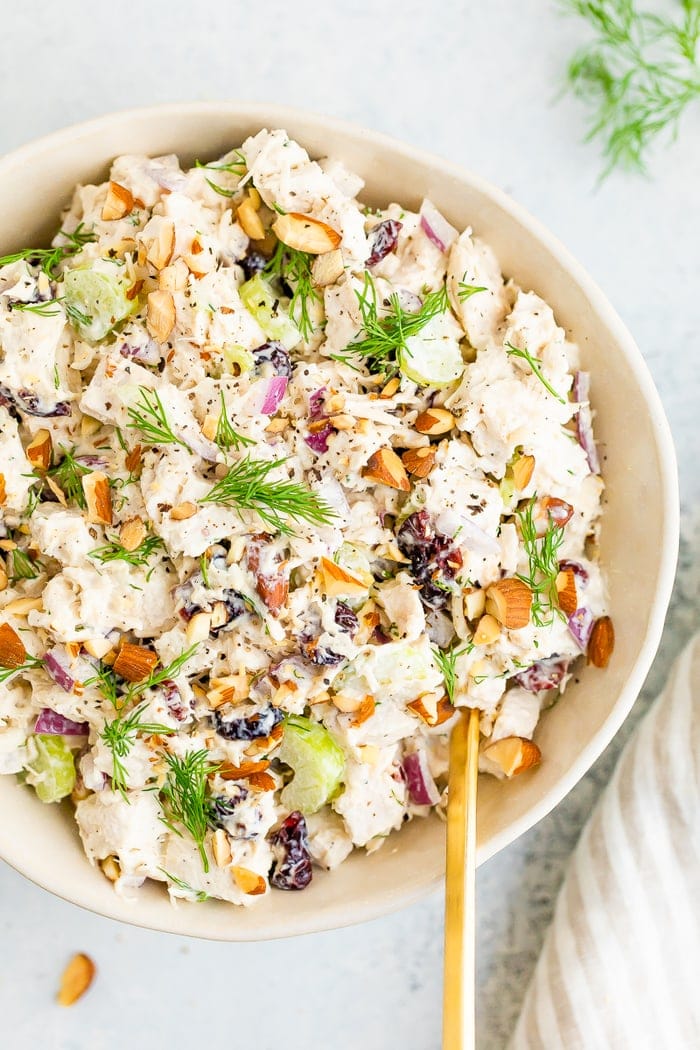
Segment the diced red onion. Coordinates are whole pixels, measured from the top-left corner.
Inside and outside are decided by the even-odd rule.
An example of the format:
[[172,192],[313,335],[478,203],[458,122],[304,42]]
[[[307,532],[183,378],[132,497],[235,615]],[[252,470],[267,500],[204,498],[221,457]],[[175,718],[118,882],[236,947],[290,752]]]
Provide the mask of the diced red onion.
[[61,661],[59,656],[60,650],[54,649],[45,653],[43,657],[44,667],[54,682],[67,692],[72,692],[75,684],[75,680]]
[[579,404],[575,419],[577,436],[578,441],[586,455],[589,467],[592,473],[599,474],[601,469],[600,461],[593,433],[592,416],[589,401],[589,394],[590,378],[588,372],[578,371],[574,375],[574,379],[572,391],[574,398]]
[[429,770],[427,758],[424,752],[420,751],[406,755],[403,760],[402,767],[406,782],[408,793],[412,802],[417,805],[436,805],[440,800],[441,795]]
[[465,546],[472,552],[478,555],[485,556],[500,554],[501,549],[497,540],[489,535],[469,518],[455,511],[447,510],[438,515],[435,523],[437,531],[452,538],[456,536],[459,544]]
[[38,717],[34,729],[34,733],[41,734],[75,736],[83,736],[89,734],[89,725],[85,723],[78,723],[48,708],[43,708]]
[[335,430],[329,422],[320,430],[306,435],[304,439],[308,446],[315,452],[320,454],[325,453],[328,449],[328,440]]
[[458,232],[444,217],[427,197],[421,205],[420,214],[420,225],[430,241],[442,252],[446,253],[458,236]]
[[316,421],[324,417],[324,404],[326,387],[322,387],[310,395],[309,400],[309,420]]
[[263,415],[271,415],[276,412],[285,395],[288,383],[287,376],[274,375],[263,381],[266,385],[260,411]]
[[107,466],[107,460],[103,457],[92,454],[82,454],[75,457],[76,462],[91,469],[105,469]]
[[423,301],[416,293],[404,288],[398,288],[395,293],[401,308],[404,312],[415,313],[419,311],[423,305]]
[[172,168],[161,163],[159,163],[156,159],[145,164],[143,168],[145,174],[155,182],[163,189],[171,191],[180,190],[186,183],[186,176],[177,168]]
[[525,670],[515,675],[514,679],[527,691],[535,693],[552,689],[558,687],[566,675],[570,659],[556,656],[550,658],[538,661]]
[[585,607],[581,607],[568,617],[568,628],[574,638],[582,651],[586,651],[594,623],[594,618],[591,610]]
[[133,345],[126,341],[122,343],[119,349],[120,354],[125,358],[135,360],[143,364],[154,366],[159,364],[161,359],[161,354],[157,343],[152,339],[148,339],[143,342],[134,344]]
[[559,562],[559,567],[560,571],[572,570],[577,580],[585,587],[589,580],[589,573],[581,563],[571,560],[563,560]]

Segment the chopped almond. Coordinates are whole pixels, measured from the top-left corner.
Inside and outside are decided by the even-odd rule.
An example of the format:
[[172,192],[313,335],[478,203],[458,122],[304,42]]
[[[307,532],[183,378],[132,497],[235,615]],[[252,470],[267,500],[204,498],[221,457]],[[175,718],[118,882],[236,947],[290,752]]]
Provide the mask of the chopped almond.
[[90,437],[98,432],[102,425],[101,421],[94,418],[88,415],[82,415],[80,422],[80,432],[82,437]]
[[431,407],[418,415],[415,422],[415,428],[421,433],[431,436],[435,436],[444,434],[450,431],[455,425],[455,418],[452,413],[443,408],[433,408]]
[[98,638],[87,639],[83,642],[83,646],[90,655],[101,660],[113,649],[112,643],[107,639],[103,637],[96,637]]
[[276,787],[276,780],[268,773],[263,771],[251,774],[247,779],[248,785],[255,790],[263,792],[273,791]]
[[603,616],[595,621],[588,644],[587,652],[588,662],[599,668],[606,668],[614,649],[615,637],[613,624],[610,616]]
[[341,235],[327,224],[308,215],[293,212],[278,216],[271,228],[281,242],[292,248],[311,254],[317,255],[332,251],[340,246],[341,240]]
[[437,713],[435,725],[438,726],[449,720],[455,714],[455,708],[446,695],[439,700],[437,707]]
[[243,762],[237,766],[225,761],[219,769],[219,774],[223,780],[235,780],[244,779],[252,775],[266,771],[270,765],[269,760]]
[[[270,541],[266,534],[258,534],[250,538],[247,549],[247,567],[255,578],[257,593],[273,615],[277,614],[287,600],[289,585],[289,579],[283,562],[276,558],[263,557],[265,549],[269,547]],[[269,559],[273,562],[268,568],[266,563]],[[261,569],[261,564],[266,564],[265,570]]]
[[101,217],[103,221],[119,220],[129,214],[133,208],[134,204],[134,199],[132,193],[124,186],[111,180],[108,184],[107,194],[103,205]]
[[355,713],[355,717],[350,722],[351,727],[355,728],[360,726],[374,714],[375,708],[375,698],[371,695],[366,695]]
[[483,615],[485,608],[485,591],[481,588],[475,588],[465,593],[464,600],[465,616],[470,620],[475,620]]
[[210,634],[212,622],[212,614],[209,612],[200,612],[193,615],[187,623],[186,629],[185,633],[189,644],[197,643],[208,639]]
[[406,705],[408,709],[418,716],[425,724],[432,727],[437,723],[438,706],[439,698],[438,694],[432,692],[428,692],[421,695]]
[[53,478],[47,475],[45,482],[49,489],[54,495],[59,503],[64,507],[67,507],[67,500],[63,491]]
[[4,668],[12,669],[20,667],[25,661],[27,654],[25,647],[21,639],[15,630],[6,622],[0,625],[0,666]]
[[498,740],[485,746],[483,750],[483,755],[496,764],[508,778],[517,775],[537,764],[541,761],[541,752],[537,745],[528,739],[512,736]]
[[236,215],[240,225],[250,239],[259,240],[265,237],[265,230],[264,226],[252,199],[248,195],[238,207]]
[[51,466],[52,452],[52,438],[49,430],[41,429],[36,434],[26,449],[26,456],[32,466],[36,469],[43,471],[47,470]]
[[493,644],[499,637],[501,632],[501,624],[494,616],[487,613],[481,617],[473,637],[473,643],[478,646]]
[[389,487],[403,491],[410,491],[410,486],[405,467],[396,453],[390,447],[383,447],[371,455],[363,472],[363,476],[374,483],[387,485]]
[[397,393],[400,387],[400,380],[398,376],[393,376],[385,385],[380,392],[379,397],[382,399],[389,399]]
[[535,465],[535,460],[534,456],[528,455],[521,455],[513,463],[512,468],[513,482],[516,490],[520,491],[524,490],[531,480]]
[[367,594],[368,588],[364,582],[334,562],[322,556],[319,565],[319,572],[321,587],[324,594],[329,597],[343,596],[348,597],[361,597]]
[[556,579],[556,587],[559,605],[561,609],[567,616],[571,616],[578,609],[578,602],[575,573],[572,569],[568,568],[559,572]]
[[159,290],[148,293],[147,302],[147,328],[150,335],[160,343],[166,343],[174,327],[176,319],[175,303],[171,292]]
[[244,867],[234,865],[231,869],[232,876],[235,883],[246,895],[260,895],[266,892],[267,883],[264,877]]
[[61,1006],[70,1006],[80,998],[89,988],[95,975],[95,966],[91,959],[83,953],[77,953],[69,962],[62,975],[57,1001]]
[[125,458],[125,467],[130,473],[134,473],[141,464],[142,446],[137,444],[133,449],[129,451]]
[[417,448],[408,450],[403,453],[401,459],[404,466],[409,473],[419,478],[426,478],[435,465],[436,455],[434,448],[430,445]]
[[82,484],[87,506],[87,515],[89,523],[112,525],[112,513],[111,492],[108,478],[102,471],[93,471],[82,477]]
[[6,503],[6,480],[4,474],[0,473],[0,507]]
[[140,293],[145,283],[143,279],[138,279],[132,284],[126,292],[126,297],[128,301],[134,301]]
[[183,291],[187,286],[189,275],[189,270],[186,263],[181,259],[177,259],[172,263],[160,270],[158,277],[158,288],[164,291],[168,291],[172,293]]
[[24,597],[18,598],[5,605],[2,611],[5,614],[21,617],[27,616],[29,612],[43,609],[43,600],[41,596],[35,597]]
[[336,282],[344,272],[344,262],[342,252],[340,248],[317,255],[311,267],[311,274],[314,285],[320,288],[328,286]]
[[116,856],[111,855],[101,860],[99,865],[102,871],[111,882],[115,882],[121,877],[121,869],[118,860]]
[[508,629],[519,629],[525,627],[529,622],[533,595],[531,589],[522,581],[514,577],[507,577],[488,587],[486,601],[486,610]]
[[115,673],[132,683],[139,682],[148,677],[158,664],[158,655],[148,648],[123,641],[120,647],[119,652],[113,666]]
[[535,513],[538,535],[543,535],[551,524],[563,528],[570,520],[574,512],[573,506],[567,502],[557,497],[546,496],[537,501]]
[[174,520],[186,520],[192,517],[197,513],[199,508],[194,502],[186,501],[174,507],[170,511],[170,517]]
[[0,562],[0,592],[6,589],[8,585],[8,576],[6,570]]
[[119,532],[119,541],[126,551],[132,552],[139,548],[145,539],[147,534],[147,528],[141,517],[135,516],[122,523]]
[[144,241],[145,251],[145,259],[159,271],[168,265],[172,257],[175,244],[175,228],[171,219],[161,218],[158,224],[157,229],[153,236]]
[[212,852],[215,862],[219,867],[223,867],[231,863],[232,856],[229,839],[225,831],[221,828],[217,828],[212,837]]
[[358,696],[354,696],[350,694],[337,693],[332,696],[331,701],[338,710],[344,713],[353,713],[359,710],[363,702],[362,698]]

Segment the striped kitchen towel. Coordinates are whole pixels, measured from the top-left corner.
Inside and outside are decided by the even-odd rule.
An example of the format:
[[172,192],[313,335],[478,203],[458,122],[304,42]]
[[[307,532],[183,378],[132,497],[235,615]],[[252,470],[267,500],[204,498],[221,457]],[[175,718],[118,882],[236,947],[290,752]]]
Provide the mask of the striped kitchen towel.
[[689,1050],[700,1047],[700,639],[698,635],[679,657],[665,689],[627,745],[611,781],[584,830],[575,851],[509,1050]]

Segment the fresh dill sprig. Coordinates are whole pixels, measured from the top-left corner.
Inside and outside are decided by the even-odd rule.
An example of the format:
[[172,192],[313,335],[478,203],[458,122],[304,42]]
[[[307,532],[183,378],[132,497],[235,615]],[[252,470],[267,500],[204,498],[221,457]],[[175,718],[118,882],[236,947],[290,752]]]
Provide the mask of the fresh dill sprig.
[[85,245],[96,240],[95,232],[84,230],[84,224],[80,223],[72,233],[61,230],[60,232],[66,239],[66,244],[52,247],[47,249],[41,248],[28,248],[0,257],[0,267],[25,259],[30,265],[40,265],[42,270],[51,279],[58,278],[58,267],[67,259],[80,252]]
[[509,343],[505,343],[507,350],[507,355],[520,358],[527,362],[536,378],[540,381],[550,394],[558,400],[561,404],[566,404],[566,399],[557,392],[546,379],[542,371],[541,364],[538,360],[525,349],[518,348]]
[[460,647],[453,647],[444,651],[436,646],[432,647],[433,654],[436,662],[443,676],[445,684],[445,689],[449,699],[450,703],[454,704],[454,696],[457,684],[456,673],[456,665],[458,657],[470,652],[473,646],[470,642]]
[[587,21],[593,38],[574,55],[567,69],[568,86],[587,106],[591,114],[586,141],[597,139],[601,143],[604,162],[603,178],[616,166],[630,170],[644,171],[646,155],[654,141],[664,132],[672,138],[677,134],[680,119],[689,104],[700,97],[700,3],[696,0],[681,0],[678,19],[638,8],[632,0],[563,0],[563,8]]
[[23,663],[16,667],[8,668],[0,665],[0,684],[4,683],[9,680],[12,676],[34,669],[39,669],[44,667],[43,660],[26,653]]
[[200,570],[205,587],[210,588],[210,583],[208,573],[208,561],[207,554],[203,553],[199,560]]
[[286,535],[293,534],[288,519],[296,521],[303,520],[316,525],[329,525],[336,514],[331,507],[313,492],[297,482],[289,481],[266,481],[268,474],[287,461],[254,459],[248,455],[229,468],[227,474],[215,484],[209,493],[198,502],[203,503],[216,503],[242,510],[254,510],[266,525]]
[[14,301],[9,304],[9,310],[14,311],[20,311],[29,312],[41,316],[55,316],[61,312],[57,308],[61,303],[68,318],[76,325],[89,326],[92,322],[92,317],[86,314],[64,297],[57,297],[37,303]]
[[169,767],[166,778],[161,790],[164,823],[177,834],[182,834],[174,824],[181,824],[189,833],[197,845],[205,873],[210,869],[204,845],[207,831],[213,826],[212,813],[209,792],[209,777],[221,767],[211,762],[208,750],[189,751],[184,757],[170,754],[163,755]]
[[165,410],[157,391],[148,388],[143,386],[139,386],[139,399],[135,405],[128,407],[127,413],[131,422],[127,423],[128,428],[138,430],[149,443],[154,445],[175,444],[182,446],[191,453],[190,447],[180,438],[176,435],[169,424]]
[[146,537],[136,549],[128,550],[119,542],[118,537],[107,537],[108,543],[89,552],[89,556],[98,560],[104,564],[119,560],[136,567],[143,567],[147,565],[153,554],[165,547],[163,540],[158,536],[151,535]]
[[515,515],[518,521],[526,555],[529,563],[529,575],[516,574],[529,587],[533,594],[532,611],[533,622],[538,626],[545,626],[552,622],[552,614],[560,611],[558,606],[556,582],[559,571],[558,553],[564,538],[564,526],[557,524],[550,515],[545,533],[538,537],[538,529],[534,519],[534,509],[536,502],[536,495],[529,500],[525,509],[516,511]]
[[292,297],[290,303],[290,315],[295,322],[304,340],[308,342],[315,330],[310,308],[312,302],[321,302],[321,297],[312,280],[311,271],[312,257],[307,253],[289,247],[279,240],[274,252],[264,271],[267,276],[275,276],[288,283],[292,289]]
[[116,675],[112,668],[108,665],[100,661],[96,668],[96,674],[89,678],[85,679],[83,684],[87,686],[91,685],[95,685],[105,698],[116,708],[120,707],[119,684]]
[[487,290],[486,286],[479,286],[473,285],[460,281],[458,284],[458,289],[457,296],[461,303],[469,299],[473,295]]
[[165,735],[172,735],[176,730],[163,724],[143,721],[142,717],[147,705],[143,704],[126,714],[125,713],[105,724],[100,736],[112,754],[112,789],[119,791],[127,800],[127,772],[123,760],[127,758],[139,733]]
[[29,554],[23,551],[18,548],[14,548],[11,552],[11,568],[9,576],[11,585],[21,579],[25,579],[29,580],[37,578],[43,570],[43,566],[41,562],[30,557]]
[[203,902],[210,899],[210,895],[203,891],[199,891],[183,880],[159,866],[159,870],[178,888],[185,892],[192,893],[195,902]]
[[69,451],[64,446],[60,446],[63,456],[59,463],[47,471],[47,476],[52,478],[62,491],[68,500],[74,502],[82,509],[86,509],[87,505],[82,485],[82,478],[92,472],[91,468],[78,460],[75,456],[76,446]]
[[437,316],[444,314],[450,308],[446,285],[426,294],[419,309],[414,312],[408,312],[402,307],[398,293],[391,293],[386,303],[387,313],[380,316],[381,305],[378,301],[376,286],[371,276],[365,271],[363,290],[356,292],[361,315],[364,337],[352,343],[341,354],[333,355],[335,359],[348,363],[348,359],[361,358],[371,372],[393,374],[398,370],[397,357],[401,355],[412,356],[406,340],[417,334]]
[[233,447],[237,451],[244,447],[250,446],[255,444],[254,440],[244,435],[238,433],[233,427],[229,418],[225,402],[223,391],[220,392],[221,401],[221,408],[214,440],[217,445],[223,450]]
[[191,657],[197,649],[197,642],[179,654],[170,664],[155,670],[145,679],[130,686],[127,692],[127,701],[131,701],[136,696],[164,682],[175,678],[180,672],[185,664]]
[[[213,171],[221,171],[236,175],[240,178],[246,173],[246,162],[245,157],[240,150],[233,150],[237,160],[224,163],[203,163],[195,159],[195,168]],[[231,190],[219,185],[209,178],[204,179],[213,191],[224,197],[231,198],[237,193],[237,189]]]

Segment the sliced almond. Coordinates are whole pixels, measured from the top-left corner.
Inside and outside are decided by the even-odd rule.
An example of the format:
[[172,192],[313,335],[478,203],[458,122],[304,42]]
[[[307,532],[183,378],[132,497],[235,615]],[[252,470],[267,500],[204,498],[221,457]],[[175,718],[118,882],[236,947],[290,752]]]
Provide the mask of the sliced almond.
[[280,241],[292,248],[311,254],[317,255],[333,251],[339,247],[342,239],[340,234],[326,223],[303,214],[291,212],[279,216],[272,225],[272,229]]
[[220,868],[230,864],[232,857],[230,842],[226,833],[222,828],[218,828],[214,833],[212,837],[212,852],[215,862]]
[[44,471],[48,469],[51,465],[52,453],[52,438],[49,430],[41,429],[36,434],[26,449],[26,456],[32,466],[36,469]]
[[475,620],[482,616],[485,610],[485,591],[481,588],[475,588],[465,593],[464,598],[464,608],[467,620]]
[[541,761],[541,752],[537,745],[528,739],[513,736],[499,739],[483,748],[483,755],[496,764],[507,777],[517,775],[537,764]]
[[27,654],[26,649],[21,639],[15,630],[8,623],[4,623],[0,625],[0,666],[4,668],[11,669],[20,667],[25,661]]
[[383,447],[371,455],[363,472],[363,476],[374,483],[387,485],[389,487],[403,491],[410,491],[410,483],[407,476],[405,467],[396,453],[389,447]]
[[129,214],[133,208],[134,204],[134,199],[132,193],[124,186],[111,180],[108,184],[107,194],[103,206],[101,216],[103,221],[119,220]]
[[571,616],[578,609],[578,602],[575,573],[572,569],[568,568],[559,572],[556,579],[556,587],[559,605],[561,609],[567,616]]
[[270,765],[270,761],[264,759],[259,761],[253,761],[243,762],[237,765],[227,762],[222,763],[218,772],[222,779],[227,780],[235,780],[244,779],[254,774],[266,771]]
[[346,413],[339,413],[330,416],[328,421],[337,431],[350,430],[354,429],[357,420],[352,416]]
[[264,239],[265,233],[265,228],[252,199],[250,197],[246,197],[237,208],[237,219],[240,225],[249,238],[256,240]]
[[367,594],[368,587],[364,582],[334,562],[322,556],[319,565],[319,571],[321,587],[324,594],[329,597],[345,596],[350,597],[360,597]]
[[419,414],[415,422],[415,428],[421,433],[431,436],[435,436],[444,434],[450,431],[455,425],[455,418],[451,412],[443,408],[430,408]]
[[615,645],[615,635],[612,620],[608,615],[595,620],[589,640],[587,651],[588,662],[599,668],[607,667]]
[[141,517],[135,516],[122,523],[119,530],[119,540],[123,548],[127,551],[132,552],[138,549],[146,538],[147,532],[147,528]]
[[363,702],[363,698],[358,696],[354,696],[350,694],[337,693],[331,697],[331,702],[337,709],[343,713],[353,713],[359,710]]
[[483,646],[493,644],[499,638],[501,631],[501,624],[494,616],[487,613],[481,617],[473,637],[473,644],[479,646]]
[[512,466],[513,484],[518,491],[524,490],[531,480],[535,465],[535,457],[531,455],[521,455],[513,462]]
[[70,961],[62,974],[60,986],[56,1001],[63,1006],[70,1006],[80,998],[89,988],[95,975],[95,966],[91,959],[83,953],[77,953]]
[[519,629],[525,627],[529,623],[531,606],[533,597],[531,589],[522,581],[514,577],[506,577],[488,588],[486,596],[486,610],[508,629]]
[[406,450],[402,455],[401,459],[404,466],[409,473],[419,478],[426,478],[435,465],[436,455],[434,448],[431,446],[424,446],[418,448]]
[[112,525],[112,513],[111,492],[108,478],[102,471],[93,471],[82,477],[82,486],[87,506],[87,515],[89,523]]
[[231,872],[234,882],[243,893],[254,896],[266,893],[267,884],[265,878],[257,873],[241,866],[232,866]]
[[138,444],[128,452],[125,458],[125,467],[132,474],[136,472],[140,465],[142,452],[142,446]]
[[3,607],[2,613],[6,614],[21,617],[27,616],[29,612],[43,609],[43,600],[41,596],[35,597],[23,597],[15,599]]
[[203,641],[209,638],[212,621],[212,614],[209,612],[200,612],[194,614],[188,622],[185,631],[187,640],[190,645]]
[[148,648],[123,641],[120,647],[119,652],[113,666],[115,673],[132,683],[140,682],[148,677],[158,664],[158,655]]
[[158,288],[164,291],[168,291],[172,293],[183,291],[186,289],[189,278],[189,270],[187,264],[181,259],[177,259],[167,266],[160,270],[158,277]]
[[46,475],[45,482],[49,489],[54,495],[59,503],[64,507],[67,507],[67,500],[63,491],[54,480],[52,477]]
[[274,791],[277,785],[275,780],[269,773],[262,771],[263,772],[253,773],[247,779],[248,785],[255,790],[263,792]]
[[150,335],[158,342],[165,343],[168,339],[175,325],[176,313],[174,300],[171,291],[157,290],[148,294],[147,301],[147,328]]
[[225,703],[235,704],[247,699],[249,695],[251,678],[242,668],[238,674],[211,678],[209,683],[210,687],[206,694],[209,705],[214,709]]
[[171,260],[175,244],[175,229],[173,221],[160,216],[156,227],[153,218],[149,223],[151,236],[144,239],[145,259],[158,270],[162,270]]
[[435,725],[438,726],[449,720],[455,714],[455,708],[449,700],[448,696],[443,696],[439,701],[437,707],[437,715]]
[[335,283],[344,274],[344,262],[342,252],[340,248],[317,255],[311,267],[312,280],[315,286],[321,288]]
[[113,883],[117,881],[121,876],[121,870],[119,862],[116,856],[111,855],[101,860],[99,865],[104,875]]
[[128,288],[125,294],[128,301],[134,301],[138,296],[142,290],[145,283],[143,279],[138,279]]
[[383,399],[388,399],[394,396],[398,391],[400,387],[400,380],[398,376],[395,376],[387,382],[380,392],[379,397]]
[[408,709],[416,715],[428,726],[434,726],[437,721],[438,705],[440,697],[437,693],[432,692],[428,692],[421,695],[406,705]]
[[194,516],[198,511],[198,506],[194,502],[186,501],[172,508],[169,513],[172,520],[186,520]]

